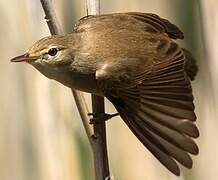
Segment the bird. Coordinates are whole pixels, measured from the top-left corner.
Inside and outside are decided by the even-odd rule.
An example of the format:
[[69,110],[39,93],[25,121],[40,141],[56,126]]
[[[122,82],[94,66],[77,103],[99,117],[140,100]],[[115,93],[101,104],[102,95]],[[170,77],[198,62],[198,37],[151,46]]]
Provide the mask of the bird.
[[167,20],[153,13],[131,12],[125,13],[117,13],[85,16],[76,23],[71,33],[64,35],[53,35],[42,38],[30,47],[25,54],[11,59],[12,62],[26,62],[30,64],[49,79],[53,79],[68,87],[97,95],[106,97],[114,106],[118,112],[121,118],[133,133],[140,141],[169,171],[178,176],[180,175],[180,169],[178,163],[190,169],[193,165],[193,161],[190,155],[196,155],[200,152],[194,139],[199,137],[199,131],[195,123],[197,118],[194,111],[195,109],[191,84],[191,80],[194,80],[198,70],[195,60],[190,52],[184,48],[180,47],[176,41],[178,39],[184,39],[184,34],[178,27]]

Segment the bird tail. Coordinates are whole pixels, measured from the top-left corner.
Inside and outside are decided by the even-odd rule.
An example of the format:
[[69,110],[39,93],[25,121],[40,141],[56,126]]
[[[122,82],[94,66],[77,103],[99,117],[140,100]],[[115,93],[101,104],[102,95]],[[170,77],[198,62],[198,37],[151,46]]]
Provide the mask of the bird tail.
[[185,70],[187,74],[191,80],[194,80],[197,74],[198,70],[198,68],[196,64],[196,60],[193,57],[191,53],[187,50],[183,48],[182,49],[185,56]]

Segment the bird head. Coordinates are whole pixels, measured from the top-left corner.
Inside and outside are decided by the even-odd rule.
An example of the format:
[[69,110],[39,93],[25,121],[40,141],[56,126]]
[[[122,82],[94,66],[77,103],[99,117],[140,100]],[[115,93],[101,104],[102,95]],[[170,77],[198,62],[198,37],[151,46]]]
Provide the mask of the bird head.
[[72,80],[69,78],[73,77],[68,75],[72,72],[71,64],[73,61],[77,46],[75,41],[76,39],[74,35],[75,34],[69,34],[64,36],[56,35],[50,36],[43,38],[38,41],[22,55],[15,57],[11,59],[11,62],[25,62],[30,64],[34,66],[37,70],[50,79],[54,79],[69,87],[73,86],[72,85]]
[[64,36],[54,35],[55,36],[50,36],[43,38],[38,41],[30,48],[28,50],[25,54],[16,57],[12,59],[11,58],[11,62],[26,62],[33,65],[33,66],[37,67],[41,66],[49,68],[62,67],[60,66],[68,64],[72,61],[73,47],[73,39],[74,39],[72,35],[68,35]]

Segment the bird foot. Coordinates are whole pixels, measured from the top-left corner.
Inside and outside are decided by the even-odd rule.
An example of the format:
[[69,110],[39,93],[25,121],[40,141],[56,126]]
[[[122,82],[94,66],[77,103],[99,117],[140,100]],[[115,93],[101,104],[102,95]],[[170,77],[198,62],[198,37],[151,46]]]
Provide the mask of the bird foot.
[[104,113],[88,113],[88,116],[91,116],[90,120],[90,124],[97,124],[103,122],[101,121],[106,121],[114,117],[119,115],[119,113],[110,114]]

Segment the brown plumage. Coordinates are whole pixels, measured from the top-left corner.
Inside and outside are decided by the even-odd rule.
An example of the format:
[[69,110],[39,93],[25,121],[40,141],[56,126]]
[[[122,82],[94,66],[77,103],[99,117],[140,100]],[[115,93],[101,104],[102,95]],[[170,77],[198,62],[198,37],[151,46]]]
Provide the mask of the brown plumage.
[[[56,80],[67,86],[76,88],[80,90],[105,96],[112,102],[123,120],[135,135],[162,164],[174,174],[179,175],[180,171],[176,161],[188,168],[192,168],[192,160],[189,154],[198,155],[198,147],[192,138],[196,138],[200,135],[195,124],[196,117],[194,111],[193,97],[190,81],[196,74],[197,68],[191,53],[186,50],[179,47],[172,39],[184,39],[183,33],[174,25],[167,20],[160,17],[154,14],[134,13],[123,13],[95,16],[90,16],[82,18],[75,26],[73,33],[63,36],[53,36],[45,38],[36,43],[28,52],[24,57],[34,66],[41,72],[48,77]],[[49,56],[48,50],[51,46],[57,48],[59,54],[52,57]],[[21,57],[12,61],[22,61]],[[37,57],[37,61],[32,61],[33,57]]]

